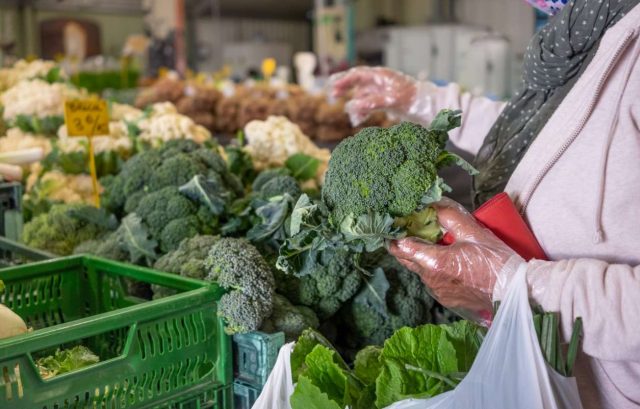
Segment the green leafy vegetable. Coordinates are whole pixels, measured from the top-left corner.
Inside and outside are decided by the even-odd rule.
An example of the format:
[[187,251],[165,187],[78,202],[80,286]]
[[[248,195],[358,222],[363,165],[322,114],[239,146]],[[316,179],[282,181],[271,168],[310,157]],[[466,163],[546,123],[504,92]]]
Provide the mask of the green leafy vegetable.
[[35,362],[43,379],[47,379],[62,374],[74,371],[94,364],[100,361],[99,357],[86,347],[80,345],[69,349],[62,350],[58,349],[53,355],[41,358]]
[[302,153],[298,153],[289,157],[285,162],[286,168],[290,170],[293,177],[301,181],[311,180],[315,178],[321,162],[317,159],[308,155]]

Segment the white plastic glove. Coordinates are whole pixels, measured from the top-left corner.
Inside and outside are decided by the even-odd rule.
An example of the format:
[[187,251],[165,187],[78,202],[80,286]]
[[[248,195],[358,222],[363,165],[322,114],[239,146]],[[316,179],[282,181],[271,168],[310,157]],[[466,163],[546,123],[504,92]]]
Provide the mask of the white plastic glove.
[[356,126],[362,123],[373,112],[379,110],[384,111],[396,117],[423,118],[430,120],[429,116],[432,115],[431,103],[428,97],[434,86],[430,83],[422,83],[409,76],[388,68],[380,67],[355,67],[345,72],[334,74],[329,80],[332,97],[347,97],[351,99],[346,105],[346,111],[349,115],[352,125]]

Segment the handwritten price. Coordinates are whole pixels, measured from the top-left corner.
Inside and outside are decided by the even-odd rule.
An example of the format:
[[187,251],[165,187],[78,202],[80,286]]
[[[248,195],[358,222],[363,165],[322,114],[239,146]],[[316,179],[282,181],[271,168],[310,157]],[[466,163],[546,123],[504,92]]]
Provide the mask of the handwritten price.
[[65,119],[69,136],[86,136],[105,135],[109,134],[109,119],[106,101],[95,99],[88,99],[86,100],[74,100],[65,102]]

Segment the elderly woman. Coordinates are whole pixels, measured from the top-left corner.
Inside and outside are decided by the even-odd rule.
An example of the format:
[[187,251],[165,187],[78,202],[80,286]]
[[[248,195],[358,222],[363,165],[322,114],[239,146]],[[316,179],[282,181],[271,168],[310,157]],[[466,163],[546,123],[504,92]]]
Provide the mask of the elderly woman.
[[[506,105],[462,93],[456,84],[441,89],[428,83],[420,83],[393,71],[381,68],[356,68],[334,81],[336,96],[353,91],[348,107],[352,117],[363,118],[374,110],[387,110],[412,121],[427,122],[442,108],[462,109],[465,115],[461,129],[451,135],[452,143],[475,157],[480,174],[473,180],[472,197],[476,207],[500,191],[509,192],[552,262],[533,260],[525,265],[531,299],[548,311],[560,311],[564,337],[568,340],[575,318],[582,317],[584,325],[583,351],[575,371],[584,408],[640,408],[640,202],[640,12],[639,0],[529,0],[534,6],[556,15],[532,40],[525,57],[523,86]],[[459,205],[448,200],[439,204],[439,222],[457,239],[452,246],[431,245],[412,238],[393,243],[389,251],[407,267],[417,273],[445,306],[479,310],[504,294],[506,286],[524,260],[479,224]]]

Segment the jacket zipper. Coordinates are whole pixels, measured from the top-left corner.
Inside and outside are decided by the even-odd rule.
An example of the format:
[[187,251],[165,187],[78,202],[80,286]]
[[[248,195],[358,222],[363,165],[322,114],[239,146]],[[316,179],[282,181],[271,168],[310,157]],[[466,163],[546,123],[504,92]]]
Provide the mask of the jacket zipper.
[[609,62],[605,71],[598,82],[593,98],[590,100],[588,108],[585,112],[577,126],[566,141],[551,159],[543,169],[539,172],[530,188],[527,191],[520,210],[521,215],[524,215],[529,204],[531,197],[541,182],[544,177],[557,162],[567,149],[575,140],[586,124],[592,113],[607,80],[622,54],[626,49],[635,35],[635,29],[628,30],[624,39],[617,48],[613,58]]

